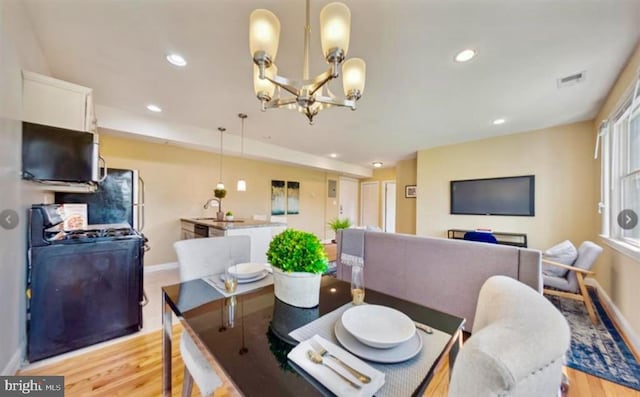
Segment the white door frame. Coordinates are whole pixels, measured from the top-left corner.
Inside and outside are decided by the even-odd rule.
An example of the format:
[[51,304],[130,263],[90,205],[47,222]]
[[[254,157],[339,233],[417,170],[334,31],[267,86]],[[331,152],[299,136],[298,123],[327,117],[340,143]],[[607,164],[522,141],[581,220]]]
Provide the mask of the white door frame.
[[397,184],[396,180],[384,180],[381,182],[382,186],[382,201],[381,212],[382,226],[381,226],[383,231],[386,231],[386,209],[387,203],[386,190],[387,184],[388,184],[392,183],[396,185],[396,209],[397,207]]
[[[369,181],[365,182],[360,182],[360,222],[361,226],[368,226],[364,224],[364,202],[365,196],[364,198],[363,190],[365,185],[375,185],[377,190],[377,203],[379,207],[380,201],[380,186],[378,181]],[[370,226],[378,226],[379,228],[380,223],[380,219],[379,208],[375,211],[377,215],[377,220],[375,225]]]

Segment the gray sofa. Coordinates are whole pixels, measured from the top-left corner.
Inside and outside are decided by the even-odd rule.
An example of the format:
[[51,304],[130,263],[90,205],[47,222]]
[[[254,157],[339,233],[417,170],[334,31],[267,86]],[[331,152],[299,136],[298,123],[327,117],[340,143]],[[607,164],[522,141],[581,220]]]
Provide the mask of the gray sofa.
[[[476,306],[481,286],[490,277],[496,275],[508,276],[518,280],[542,293],[541,262],[541,251],[510,246],[399,234],[365,231],[364,238],[365,287],[452,314],[466,319],[465,329],[470,331],[473,327]],[[338,248],[336,277],[350,282],[351,274],[351,267],[345,265],[339,260],[342,252],[340,235],[338,239]]]

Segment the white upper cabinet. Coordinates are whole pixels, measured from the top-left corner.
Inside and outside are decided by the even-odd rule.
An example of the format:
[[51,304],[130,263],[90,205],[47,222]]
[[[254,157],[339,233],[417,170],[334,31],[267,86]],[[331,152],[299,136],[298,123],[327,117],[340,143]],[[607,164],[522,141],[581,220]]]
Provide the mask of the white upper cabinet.
[[92,89],[28,71],[23,71],[23,120],[34,123],[81,131],[97,132],[97,121],[95,114]]

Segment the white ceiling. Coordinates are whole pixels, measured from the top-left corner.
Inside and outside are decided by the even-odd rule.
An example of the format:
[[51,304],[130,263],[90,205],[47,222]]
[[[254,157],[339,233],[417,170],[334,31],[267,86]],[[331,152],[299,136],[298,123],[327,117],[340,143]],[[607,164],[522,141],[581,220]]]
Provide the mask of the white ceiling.
[[[332,109],[321,112],[311,127],[301,113],[272,109],[262,114],[252,88],[252,65],[248,47],[248,17],[253,8],[268,8],[278,15],[282,28],[277,62],[281,76],[301,78],[304,1],[300,0],[147,0],[127,1],[105,0],[27,0],[27,7],[34,29],[54,77],[94,88],[96,103],[142,115],[151,115],[144,107],[153,102],[165,110],[154,118],[213,130],[225,125],[230,133],[239,133],[238,111],[248,113],[245,136],[270,143],[321,156],[336,152],[342,161],[367,166],[378,159],[387,165],[413,156],[418,149],[592,119],[640,38],[640,0],[397,0],[345,0],[353,15],[349,56],[360,57],[367,61],[367,84],[358,110]],[[312,74],[324,71],[317,28],[319,11],[329,0],[312,1]],[[555,79],[586,70],[587,76],[584,84],[558,90]],[[459,49],[476,48],[480,55],[470,63],[458,64],[452,61]],[[189,63],[185,69],[174,68],[163,59],[168,52],[180,52]],[[497,117],[508,121],[499,127],[492,124]],[[342,92],[338,81],[333,92]]]

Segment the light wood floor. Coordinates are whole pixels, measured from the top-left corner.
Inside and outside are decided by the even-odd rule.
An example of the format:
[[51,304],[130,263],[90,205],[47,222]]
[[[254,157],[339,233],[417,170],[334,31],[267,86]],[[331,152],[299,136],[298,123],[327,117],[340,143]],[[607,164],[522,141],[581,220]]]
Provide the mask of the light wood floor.
[[[65,397],[83,396],[123,396],[132,397],[161,396],[162,353],[161,331],[156,331],[55,363],[33,369],[22,371],[18,375],[65,375]],[[568,397],[640,397],[640,392],[600,379],[572,369],[567,369],[571,385]],[[446,397],[448,390],[448,362],[435,375],[424,395],[430,397]],[[183,374],[183,365],[178,348],[173,348],[173,396],[180,396]],[[177,324],[174,328],[174,340],[178,340],[181,327]],[[193,397],[200,396],[195,386]]]

